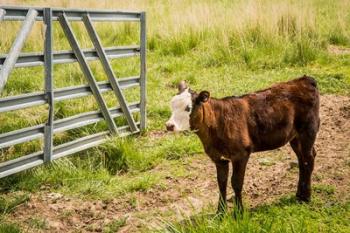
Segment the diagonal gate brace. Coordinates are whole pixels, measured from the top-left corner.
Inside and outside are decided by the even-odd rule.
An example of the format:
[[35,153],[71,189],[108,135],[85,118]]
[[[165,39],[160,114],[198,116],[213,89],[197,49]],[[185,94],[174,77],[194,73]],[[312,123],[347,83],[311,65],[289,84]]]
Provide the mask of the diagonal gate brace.
[[68,22],[66,15],[63,13],[58,17],[59,21],[68,40],[71,46],[81,68],[89,84],[93,94],[108,125],[109,129],[112,133],[117,133],[117,128],[115,123],[109,111],[100,91],[97,83],[95,80],[91,70],[87,63],[86,59],[83,52],[80,47],[74,35],[71,27]]
[[88,14],[84,14],[82,18],[86,28],[95,48],[100,59],[103,67],[111,84],[113,90],[124,114],[125,115],[132,132],[138,131],[138,129],[135,122],[133,117],[128,107],[128,105],[119,85],[114,74],[113,70],[107,57],[106,53],[103,48],[101,41],[96,31],[93,26],[90,16]]
[[[19,32],[11,48],[1,69],[0,74],[0,93],[1,93],[5,86],[7,81],[7,79],[15,65],[16,62],[21,51],[25,41],[31,31],[33,25],[38,14],[38,12],[34,9],[29,9],[25,19]],[[5,11],[1,9],[0,14],[0,20],[2,20],[6,12]]]

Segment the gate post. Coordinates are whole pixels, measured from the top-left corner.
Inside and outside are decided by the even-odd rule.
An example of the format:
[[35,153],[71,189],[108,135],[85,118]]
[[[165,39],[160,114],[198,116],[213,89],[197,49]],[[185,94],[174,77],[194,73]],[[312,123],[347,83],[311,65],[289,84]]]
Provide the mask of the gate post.
[[146,96],[147,96],[146,81],[146,14],[145,12],[141,12],[140,19],[140,87],[141,91],[140,96],[140,112],[141,116],[140,125],[140,129],[141,131],[146,129],[147,125],[146,106],[147,101]]
[[48,105],[48,119],[45,125],[44,130],[44,162],[49,162],[52,160],[53,146],[53,133],[54,111],[54,104],[53,87],[54,85],[53,80],[53,76],[52,72],[53,66],[52,59],[53,61],[52,44],[52,8],[44,8],[43,14],[44,18],[45,31],[44,50],[44,59],[45,91],[45,95]]

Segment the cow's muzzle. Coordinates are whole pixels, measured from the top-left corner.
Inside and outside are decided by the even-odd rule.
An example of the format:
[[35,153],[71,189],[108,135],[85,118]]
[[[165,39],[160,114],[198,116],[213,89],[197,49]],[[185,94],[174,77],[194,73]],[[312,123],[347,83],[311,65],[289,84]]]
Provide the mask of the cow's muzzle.
[[166,126],[167,131],[174,131],[175,130],[175,126],[176,125],[172,124],[167,123]]

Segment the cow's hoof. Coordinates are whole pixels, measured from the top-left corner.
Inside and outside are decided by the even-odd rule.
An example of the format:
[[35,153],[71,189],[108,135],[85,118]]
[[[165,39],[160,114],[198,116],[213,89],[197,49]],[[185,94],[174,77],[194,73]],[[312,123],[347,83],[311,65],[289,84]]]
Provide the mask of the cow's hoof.
[[298,202],[305,203],[309,203],[311,201],[311,197],[309,196],[297,195],[296,198]]

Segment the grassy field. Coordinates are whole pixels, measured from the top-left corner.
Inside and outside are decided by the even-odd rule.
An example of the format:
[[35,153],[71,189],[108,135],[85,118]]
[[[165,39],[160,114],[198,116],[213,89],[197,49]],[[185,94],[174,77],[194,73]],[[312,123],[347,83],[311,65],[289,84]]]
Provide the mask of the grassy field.
[[232,219],[232,215],[228,214],[221,219],[215,218],[209,218],[205,215],[200,215],[176,225],[169,225],[167,229],[171,232],[196,233],[202,232],[204,233],[211,232],[349,232],[349,223],[348,225],[350,207],[349,203],[341,205],[334,203],[326,208],[324,206],[328,204],[320,200],[314,201],[309,205],[304,205],[296,204],[294,198],[284,198],[271,205],[261,206],[253,210],[248,213],[244,213],[242,217],[236,219]]
[[[39,193],[44,189],[71,197],[87,200],[109,200],[138,192],[146,191],[158,185],[162,185],[167,176],[182,177],[187,175],[181,168],[184,160],[204,153],[197,136],[190,134],[163,134],[164,124],[170,115],[169,100],[176,91],[175,87],[178,81],[186,79],[194,90],[208,89],[214,97],[237,95],[267,87],[276,82],[291,79],[306,74],[316,77],[322,94],[350,95],[350,56],[347,49],[350,45],[350,2],[345,0],[331,1],[320,0],[300,1],[255,0],[250,1],[178,0],[176,4],[172,1],[68,1],[64,0],[42,1],[3,0],[4,5],[16,5],[55,6],[71,8],[100,8],[134,10],[143,10],[147,11],[148,113],[148,130],[141,136],[135,136],[121,139],[113,138],[103,145],[28,171],[0,180],[0,232],[15,232],[24,231],[23,224],[7,218],[19,203],[27,202],[31,195]],[[284,198],[271,205],[262,206],[245,214],[242,219],[236,220],[226,217],[221,221],[203,216],[212,211],[210,207],[192,221],[183,223],[171,222],[168,228],[161,231],[181,232],[350,232],[350,200],[333,197],[331,201],[323,194],[329,191],[323,190],[310,205],[301,205],[294,202],[292,198]],[[2,97],[43,90],[43,68],[15,69],[10,76]],[[33,108],[0,114],[0,134],[47,121],[47,105]],[[136,23],[112,24],[96,23],[99,34],[105,46],[137,44],[139,31]],[[60,119],[80,113],[99,109],[92,96],[55,104],[55,119]],[[55,88],[64,87],[86,83],[78,64],[55,66]],[[42,149],[42,140],[36,140],[0,150],[0,162]],[[55,135],[55,145],[89,134],[106,130],[104,122]],[[138,75],[139,61],[136,57],[112,61],[112,65],[119,78]],[[0,22],[0,54],[8,51],[20,25],[12,22]],[[43,30],[39,21],[25,44],[24,51],[38,51],[42,49]],[[54,49],[70,49],[59,25],[55,23]],[[85,30],[80,23],[72,23],[81,45],[85,48],[92,47]],[[97,81],[107,80],[102,71],[102,66],[97,62],[90,62]],[[127,101],[132,102],[138,99],[138,89],[126,91]],[[39,219],[29,224],[31,229],[45,230],[45,224]],[[107,232],[116,231],[123,223],[117,222],[103,229]],[[109,107],[118,105],[110,92],[105,97]],[[170,167],[167,172],[156,170],[163,166]]]

